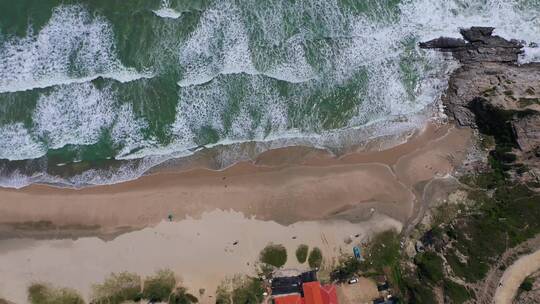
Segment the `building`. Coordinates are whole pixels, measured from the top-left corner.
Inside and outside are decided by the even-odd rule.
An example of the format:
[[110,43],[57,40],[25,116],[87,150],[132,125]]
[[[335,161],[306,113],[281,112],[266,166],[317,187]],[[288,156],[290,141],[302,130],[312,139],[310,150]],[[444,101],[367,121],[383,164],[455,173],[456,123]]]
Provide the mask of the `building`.
[[272,282],[272,292],[274,304],[339,304],[337,297],[336,285],[330,284],[322,286],[316,277],[316,272],[312,271],[293,277],[285,277],[275,278]]

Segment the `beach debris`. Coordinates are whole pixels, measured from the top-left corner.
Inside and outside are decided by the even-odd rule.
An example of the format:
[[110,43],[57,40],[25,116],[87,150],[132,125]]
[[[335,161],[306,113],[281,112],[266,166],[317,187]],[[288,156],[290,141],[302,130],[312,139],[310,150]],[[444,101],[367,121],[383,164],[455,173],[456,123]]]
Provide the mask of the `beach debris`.
[[173,220],[173,215],[171,212],[167,217],[170,222],[174,221]]
[[236,245],[240,242],[237,240],[233,242],[233,245]]
[[361,235],[359,234],[355,234],[354,237],[357,238]]
[[296,236],[292,236],[292,239],[297,239],[297,237]]

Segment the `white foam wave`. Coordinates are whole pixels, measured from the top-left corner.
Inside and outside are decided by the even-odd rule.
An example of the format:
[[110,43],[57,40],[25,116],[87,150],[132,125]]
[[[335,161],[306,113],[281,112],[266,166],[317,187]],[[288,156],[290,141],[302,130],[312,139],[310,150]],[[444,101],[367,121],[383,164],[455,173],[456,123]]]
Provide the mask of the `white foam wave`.
[[87,82],[98,77],[112,78],[122,82],[130,81],[144,77],[151,77],[150,74],[139,73],[133,69],[125,68],[116,57],[113,32],[111,26],[102,17],[91,15],[81,6],[60,6],[55,8],[48,23],[35,35],[30,31],[26,38],[13,38],[6,41],[0,47],[0,92],[14,92],[47,87],[63,84]]
[[153,10],[154,14],[158,16],[163,18],[178,19],[181,15],[182,14],[175,10],[170,7],[170,1],[168,0],[162,0],[161,2],[161,6],[158,10]]
[[43,156],[46,152],[46,148],[36,139],[31,135],[22,123],[14,123],[0,126],[0,159],[17,160],[23,160]]
[[206,11],[200,21],[198,27],[181,49],[179,56],[179,63],[184,69],[184,74],[178,85],[182,87],[207,83],[219,75],[235,74],[244,73],[250,75],[265,75],[269,77],[294,83],[305,82],[315,77],[310,65],[306,61],[300,39],[292,39],[287,45],[288,60],[265,71],[258,71],[253,63],[248,33],[238,8],[230,3],[220,2],[217,6]]
[[157,10],[153,10],[154,13],[158,16],[163,18],[178,19],[181,15],[181,13],[180,13],[175,10],[170,8],[163,7]]
[[87,145],[96,143],[106,130],[111,130],[111,135],[114,142],[123,148],[121,155],[127,153],[138,145],[143,143],[143,137],[140,130],[148,126],[144,120],[135,118],[131,106],[127,104],[119,106],[117,102],[116,92],[107,86],[99,89],[91,83],[83,83],[79,84],[57,86],[49,93],[40,95],[33,115],[34,127],[33,132],[46,141],[49,148],[56,149],[63,147],[69,144],[76,145]]

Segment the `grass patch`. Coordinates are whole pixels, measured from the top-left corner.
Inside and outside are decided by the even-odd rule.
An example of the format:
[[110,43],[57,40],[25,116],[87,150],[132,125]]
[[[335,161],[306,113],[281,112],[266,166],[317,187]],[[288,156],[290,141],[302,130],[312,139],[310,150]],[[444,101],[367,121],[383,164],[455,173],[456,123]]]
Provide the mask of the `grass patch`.
[[367,260],[370,264],[376,271],[383,272],[383,268],[388,267],[392,267],[398,264],[400,258],[399,251],[400,253],[399,237],[396,231],[392,230],[388,230],[379,234],[375,236],[367,247],[366,251],[368,256]]
[[269,244],[261,251],[260,256],[260,262],[271,265],[278,268],[283,266],[287,260],[287,250],[283,245],[279,244]]
[[299,245],[296,251],[296,257],[299,263],[303,264],[304,262],[305,264],[308,254],[309,247],[307,245],[303,244],[302,244],[300,245]]
[[51,286],[47,284],[36,283],[31,285],[28,289],[28,299],[31,304],[83,304],[85,303],[79,293],[72,289],[66,288],[56,288]]
[[311,268],[320,268],[321,264],[322,266],[323,257],[322,252],[318,247],[314,247],[311,251],[308,258],[308,263]]
[[143,294],[142,293],[143,298],[153,302],[167,301],[172,292],[176,285],[176,280],[173,272],[169,270],[160,270],[153,276],[148,278],[144,281]]
[[449,280],[445,280],[443,286],[444,293],[452,304],[461,304],[465,302],[471,298],[471,295],[469,291],[463,286],[459,284]]
[[134,301],[136,302],[140,300],[142,296],[141,291],[141,279],[139,275],[133,273],[123,272],[117,274],[113,273],[101,284],[92,285],[92,303],[99,304],[119,304],[128,301]]

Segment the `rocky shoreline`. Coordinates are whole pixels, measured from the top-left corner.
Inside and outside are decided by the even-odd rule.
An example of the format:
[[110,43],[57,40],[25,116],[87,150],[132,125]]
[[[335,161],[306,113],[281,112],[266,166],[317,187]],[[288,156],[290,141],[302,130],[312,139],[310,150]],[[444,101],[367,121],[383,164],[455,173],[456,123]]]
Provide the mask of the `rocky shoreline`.
[[419,224],[415,225],[410,235],[404,235],[406,256],[401,263],[402,282],[397,283],[405,300],[411,303],[491,303],[496,300],[496,289],[501,286],[503,273],[519,256],[540,249],[540,226],[538,222],[540,211],[540,63],[519,64],[519,57],[522,53],[523,43],[493,35],[494,27],[473,27],[468,29],[461,29],[462,39],[442,37],[419,44],[421,48],[432,49],[448,54],[460,62],[460,67],[451,74],[447,90],[441,99],[450,122],[461,128],[473,129],[476,134],[475,152],[458,170],[456,174],[460,187],[444,199],[426,201],[427,210]]
[[446,113],[458,126],[475,128],[482,134],[493,137],[496,145],[500,146],[504,151],[495,151],[506,166],[513,167],[517,173],[513,176],[528,182],[536,181],[540,175],[540,63],[518,64],[519,55],[523,53],[523,44],[516,40],[509,40],[493,35],[494,27],[473,27],[469,29],[460,29],[464,39],[442,37],[420,44],[420,48],[437,50],[450,54],[461,63],[461,67],[454,71],[449,80],[448,88],[442,99]]

